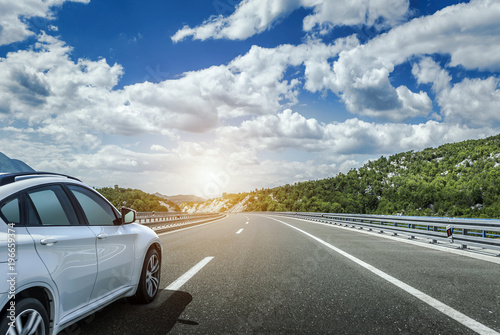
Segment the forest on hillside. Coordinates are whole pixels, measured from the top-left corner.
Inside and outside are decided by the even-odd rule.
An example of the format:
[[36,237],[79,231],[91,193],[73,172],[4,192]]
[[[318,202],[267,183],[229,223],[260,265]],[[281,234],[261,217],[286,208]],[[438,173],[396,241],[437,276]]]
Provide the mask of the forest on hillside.
[[261,189],[250,193],[226,196],[232,199],[240,199],[250,194],[250,199],[247,203],[247,211],[295,211],[364,214],[375,214],[486,218],[500,218],[500,135],[480,140],[473,140],[443,145],[437,148],[429,148],[419,152],[410,151],[393,155],[369,162],[362,167],[331,178],[286,185],[271,189]]
[[163,198],[150,194],[149,194],[137,189],[121,188],[116,184],[113,188],[109,187],[99,188],[95,189],[110,201],[115,207],[119,208],[123,206],[131,208],[139,212],[167,212],[168,208],[160,204],[160,202],[164,202],[174,211],[181,211],[177,205]]

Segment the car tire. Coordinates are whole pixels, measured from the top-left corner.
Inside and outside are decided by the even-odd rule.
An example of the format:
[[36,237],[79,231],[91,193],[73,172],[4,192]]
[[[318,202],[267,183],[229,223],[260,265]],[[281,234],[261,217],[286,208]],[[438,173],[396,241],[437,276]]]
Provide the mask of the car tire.
[[133,303],[144,304],[152,302],[156,297],[159,291],[159,287],[161,271],[161,259],[158,252],[155,248],[151,248],[146,255],[137,289],[135,295],[128,299]]
[[[24,298],[17,301],[15,305],[15,321],[16,327],[14,333],[16,334],[20,334],[49,335],[49,320],[47,312],[44,306],[37,299],[31,298]],[[12,321],[8,318],[9,314],[8,311],[5,311],[0,322],[0,334],[9,334],[10,325],[8,324]],[[19,328],[19,325],[23,326],[22,333]]]

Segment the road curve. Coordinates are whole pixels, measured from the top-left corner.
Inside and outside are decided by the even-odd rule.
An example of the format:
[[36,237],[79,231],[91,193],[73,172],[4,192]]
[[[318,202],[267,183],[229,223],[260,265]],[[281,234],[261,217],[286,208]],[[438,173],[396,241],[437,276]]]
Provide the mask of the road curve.
[[60,333],[67,334],[348,334],[498,334],[500,330],[500,264],[418,246],[342,228],[289,218],[243,213],[203,225],[160,235],[164,249],[162,280],[161,285],[164,289],[155,302],[149,305],[129,305],[124,298]]

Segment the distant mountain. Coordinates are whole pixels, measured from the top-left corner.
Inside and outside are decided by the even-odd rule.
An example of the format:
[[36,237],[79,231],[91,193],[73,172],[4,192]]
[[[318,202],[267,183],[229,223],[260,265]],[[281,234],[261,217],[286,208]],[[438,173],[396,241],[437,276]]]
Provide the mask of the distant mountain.
[[95,188],[98,192],[109,200],[115,207],[119,207],[125,204],[127,206],[139,212],[179,212],[181,211],[178,205],[170,201],[152,194],[149,194],[137,189],[120,188],[117,184],[113,187]]
[[0,152],[0,173],[17,172],[35,172],[35,170],[33,169],[25,163],[19,160],[10,158],[4,154]]
[[169,196],[163,195],[159,193],[155,193],[156,196],[159,197],[166,199],[176,204],[189,203],[193,202],[197,203],[201,203],[207,201],[207,199],[193,195],[181,195]]

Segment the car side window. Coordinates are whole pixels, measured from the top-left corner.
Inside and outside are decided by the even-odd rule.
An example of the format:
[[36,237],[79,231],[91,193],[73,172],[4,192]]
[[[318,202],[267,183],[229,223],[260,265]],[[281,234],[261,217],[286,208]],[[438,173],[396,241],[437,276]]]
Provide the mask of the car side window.
[[7,201],[0,205],[0,212],[3,220],[7,223],[21,224],[20,223],[20,215],[19,198],[17,197]]
[[114,225],[118,219],[115,212],[109,204],[97,194],[90,190],[85,188],[74,185],[68,185],[69,188],[75,196],[82,208],[90,226],[107,226]]
[[29,216],[28,225],[59,226],[78,225],[79,223],[75,212],[63,189],[57,185],[53,185],[35,189],[27,192],[28,197],[33,207],[29,209]]

